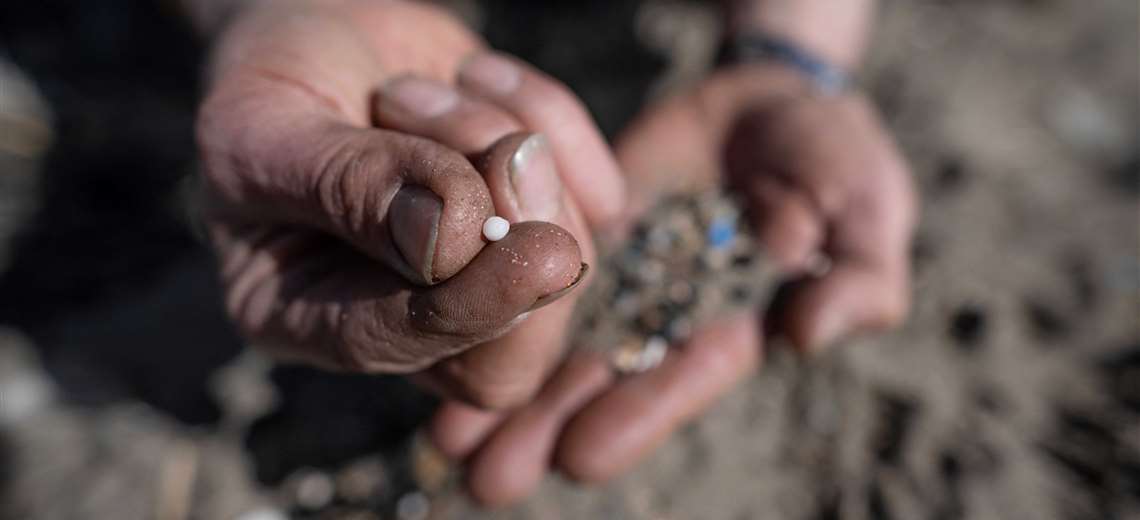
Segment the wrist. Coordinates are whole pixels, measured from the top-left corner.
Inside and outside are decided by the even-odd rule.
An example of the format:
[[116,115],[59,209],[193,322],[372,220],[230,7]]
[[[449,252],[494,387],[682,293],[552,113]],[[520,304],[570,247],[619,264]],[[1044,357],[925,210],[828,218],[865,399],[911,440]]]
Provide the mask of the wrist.
[[789,42],[833,66],[850,72],[856,69],[865,50],[875,0],[725,0],[725,15],[726,37],[732,38],[751,33],[762,33]]
[[717,57],[717,63],[722,66],[755,63],[767,63],[783,67],[801,76],[818,93],[831,96],[838,94],[848,89],[851,82],[847,71],[824,60],[792,41],[760,31],[754,31],[731,36],[723,43]]

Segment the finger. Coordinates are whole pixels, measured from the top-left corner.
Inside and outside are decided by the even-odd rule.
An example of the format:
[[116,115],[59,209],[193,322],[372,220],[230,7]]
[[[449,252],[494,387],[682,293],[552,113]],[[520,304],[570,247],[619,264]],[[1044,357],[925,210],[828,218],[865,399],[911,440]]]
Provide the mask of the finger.
[[816,353],[844,337],[855,333],[886,330],[898,325],[905,318],[909,304],[908,270],[900,266],[873,265],[847,261],[835,263],[826,275],[818,279],[805,279],[794,285],[786,307],[780,311],[781,329],[796,347],[808,352]]
[[[565,193],[549,142],[543,134],[518,133],[505,136],[477,161],[479,169],[483,172],[497,209],[506,218],[511,221],[540,220],[553,222],[563,226],[579,236],[589,236],[589,232],[576,209],[577,205]],[[592,244],[588,244],[591,248],[588,257],[592,257]]]
[[474,456],[467,474],[467,486],[471,496],[485,506],[495,507],[511,504],[531,494],[547,472],[558,435],[567,420],[583,406],[609,385],[613,378],[611,369],[599,357],[582,355],[569,358],[545,385],[533,401],[511,414],[491,435]]
[[754,176],[746,189],[751,217],[757,236],[775,261],[784,271],[792,273],[802,272],[809,269],[813,258],[822,244],[824,236],[824,221],[800,191],[771,175],[758,174]]
[[[443,83],[410,77],[403,77],[390,82],[377,94],[375,116],[377,124],[386,128],[430,138],[467,155],[479,157],[477,165],[488,185],[497,213],[512,222],[539,220],[555,222],[576,233],[580,231],[567,215],[562,215],[563,188],[548,140],[544,135],[522,133],[522,124],[502,108],[461,93]],[[418,110],[413,106],[422,104],[430,96],[446,100],[428,110]]]
[[506,238],[488,247],[462,272],[437,288],[419,293],[409,302],[413,323],[417,330],[436,336],[488,340],[496,332],[525,313],[530,312],[566,295],[582,282],[586,270],[577,241],[566,231],[552,224],[536,222],[526,222],[514,226]]
[[445,401],[434,414],[428,428],[429,437],[434,446],[445,456],[454,461],[464,460],[486,439],[503,420],[507,412],[483,410],[457,401]]
[[[421,284],[439,282],[457,273],[482,247],[481,226],[492,210],[488,189],[479,174],[461,154],[425,139],[368,128],[368,93],[383,75],[367,48],[335,20],[316,15],[302,23],[264,22],[266,27],[241,33],[257,35],[246,41],[227,44],[220,53],[216,79],[201,109],[197,130],[207,184],[215,200],[222,203],[215,211],[228,213],[231,219],[266,220],[331,233]],[[312,33],[321,35],[319,45],[312,43]]]
[[490,104],[463,95],[445,83],[409,76],[402,76],[388,82],[376,95],[374,119],[377,126],[430,138],[469,156],[482,153],[498,140],[509,134],[522,131],[524,126],[507,112]]
[[[445,282],[428,288],[415,286],[390,271],[376,269],[372,261],[321,234],[311,234],[314,243],[305,248],[320,254],[295,254],[299,247],[255,249],[250,265],[258,267],[240,274],[228,287],[227,301],[242,302],[234,317],[248,335],[260,339],[284,357],[306,360],[330,368],[360,372],[414,372],[481,342],[500,336],[517,323],[520,315],[563,296],[581,281],[581,256],[576,241],[567,232],[549,223],[525,223],[515,226],[506,238],[483,250],[461,273]],[[246,283],[244,277],[257,277]]]
[[570,421],[558,443],[555,462],[562,471],[574,479],[587,482],[601,482],[613,477],[629,468],[664,441],[673,430],[695,417],[705,408],[755,369],[760,359],[761,337],[756,319],[750,316],[738,316],[713,323],[699,331],[679,350],[671,351],[662,364],[651,371],[622,380],[589,404]]
[[848,209],[832,220],[833,225],[823,252],[831,258],[832,267],[823,277],[802,279],[792,287],[787,307],[782,311],[781,327],[796,346],[807,351],[816,352],[849,334],[884,330],[899,325],[905,318],[910,305],[910,264],[909,245],[913,221],[914,202],[909,193],[909,182],[891,174],[870,190],[857,194]]
[[[910,195],[909,173],[899,153],[866,100],[858,96],[838,99],[801,99],[791,100],[742,118],[727,149],[728,167],[733,181],[747,183],[750,177],[755,177],[754,164],[764,164],[767,168],[765,174],[778,177],[791,188],[799,189],[814,209],[826,219],[835,219],[859,203],[868,202],[863,194],[886,189],[885,198],[900,201]],[[898,222],[901,226],[913,225],[913,215]]]
[[[572,294],[546,307],[536,309],[508,335],[443,361],[431,368],[429,376],[437,381],[435,387],[447,396],[464,398],[481,407],[500,409],[512,407],[528,400],[540,387],[547,374],[562,355],[568,326],[577,296]],[[498,141],[479,163],[485,175],[500,213],[513,220],[541,213],[583,235],[587,233],[567,196],[562,194],[563,201],[557,203],[546,199],[552,190],[556,195],[558,178],[549,150],[541,136],[513,134]],[[593,254],[592,246],[587,241],[582,247],[582,255],[590,259]],[[544,181],[554,185],[554,189],[541,194]],[[548,204],[558,204],[552,211]]]
[[688,95],[669,97],[654,102],[618,136],[616,147],[619,162],[626,176],[631,215],[639,215],[657,201],[672,194],[685,193],[713,188],[724,184],[725,146],[741,114],[749,107],[776,102],[803,85],[802,77],[783,67],[758,64],[723,69],[710,76]]
[[606,143],[583,105],[567,88],[555,80],[520,61],[500,54],[484,53],[469,58],[459,70],[458,82],[462,89],[506,109],[530,130],[543,133],[549,140],[561,175],[574,200],[579,204],[588,223],[595,226],[618,217],[624,208],[624,184],[617,165]]
[[[427,136],[447,146],[478,156],[476,163],[486,182],[498,214],[513,222],[540,220],[557,223],[578,236],[588,236],[588,232],[576,210],[576,206],[564,192],[551,148],[543,135],[518,132],[519,125],[509,113],[497,106],[455,91],[445,84],[412,78],[401,78],[389,84],[378,93],[376,104],[377,123],[396,130]],[[528,400],[538,390],[549,371],[561,356],[575,297],[571,296],[532,314],[508,335],[439,363],[418,380],[446,396],[462,399],[481,407],[499,409],[511,407]],[[449,98],[446,108],[423,113],[402,107],[409,96],[418,102],[428,95],[422,91],[430,91],[436,96]],[[592,244],[588,241],[583,244],[583,255],[588,259],[593,257]]]
[[916,218],[916,200],[906,166],[869,107],[862,100],[848,100],[829,107],[828,124],[824,125],[818,108],[793,108],[801,112],[787,131],[808,141],[802,159],[788,167],[789,177],[828,223],[829,228],[822,249],[831,260],[832,269],[821,278],[806,278],[793,287],[780,319],[782,329],[799,348],[814,352],[849,334],[881,330],[895,326],[904,319],[909,307],[909,245]]

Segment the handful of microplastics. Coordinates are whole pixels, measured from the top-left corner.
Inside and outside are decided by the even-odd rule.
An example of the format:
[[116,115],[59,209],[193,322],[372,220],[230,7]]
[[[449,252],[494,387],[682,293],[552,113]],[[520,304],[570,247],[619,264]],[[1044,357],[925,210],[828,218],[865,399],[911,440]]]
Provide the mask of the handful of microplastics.
[[[670,197],[657,204],[635,225],[631,236],[616,249],[604,253],[597,266],[591,266],[594,280],[576,307],[571,344],[578,348],[604,353],[619,374],[633,374],[651,370],[664,360],[669,348],[683,344],[698,326],[735,310],[756,309],[767,303],[777,283],[777,272],[742,217],[741,206],[728,194],[719,190]],[[409,511],[424,513],[431,507],[430,496],[439,494],[444,487],[455,483],[448,477],[446,459],[425,442],[412,443],[409,462],[418,490],[404,494],[397,505],[398,518],[423,518],[419,515],[404,515]],[[484,233],[490,241],[506,236],[510,224],[492,218],[485,224]]]
[[658,366],[664,359],[670,346],[682,345],[699,325],[732,312],[766,304],[776,286],[777,273],[743,218],[740,204],[730,195],[722,191],[710,191],[702,193],[673,196],[660,202],[638,221],[630,238],[617,249],[603,255],[589,289],[577,308],[571,342],[575,347],[606,353],[616,371],[625,374],[641,373]]

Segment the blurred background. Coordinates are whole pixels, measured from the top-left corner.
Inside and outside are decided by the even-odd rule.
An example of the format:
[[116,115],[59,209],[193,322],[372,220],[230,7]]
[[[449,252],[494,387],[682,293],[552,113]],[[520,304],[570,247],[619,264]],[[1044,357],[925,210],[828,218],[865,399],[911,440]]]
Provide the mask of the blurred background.
[[[0,8],[0,519],[145,518],[501,518],[1078,519],[1140,518],[1140,40],[1138,2],[884,0],[869,63],[861,77],[912,162],[925,205],[913,254],[917,272],[915,310],[905,328],[891,335],[860,340],[810,364],[776,349],[763,370],[633,473],[602,489],[581,489],[553,477],[523,506],[495,514],[477,511],[452,489],[445,471],[411,435],[433,402],[396,379],[329,375],[303,368],[278,367],[246,350],[223,316],[210,253],[196,240],[183,208],[188,179],[196,170],[192,125],[204,50],[173,10],[154,0],[10,1]],[[572,85],[611,136],[650,97],[704,74],[718,42],[718,17],[704,2],[616,0],[590,10],[568,2],[523,6],[493,1],[452,3],[497,46],[516,53]]]

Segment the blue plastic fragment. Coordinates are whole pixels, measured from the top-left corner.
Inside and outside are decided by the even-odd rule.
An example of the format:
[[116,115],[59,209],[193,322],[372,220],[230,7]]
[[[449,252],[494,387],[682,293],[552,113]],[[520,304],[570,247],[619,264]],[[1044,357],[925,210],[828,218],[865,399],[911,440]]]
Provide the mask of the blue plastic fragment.
[[721,217],[713,220],[707,230],[706,238],[710,247],[714,249],[720,249],[729,246],[735,237],[736,233],[735,223],[734,219]]

